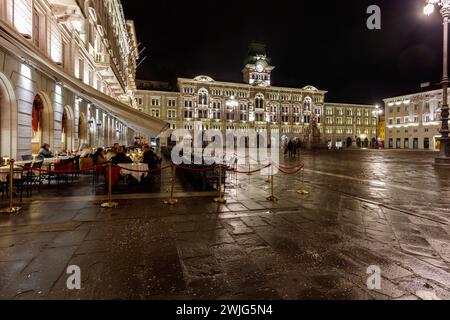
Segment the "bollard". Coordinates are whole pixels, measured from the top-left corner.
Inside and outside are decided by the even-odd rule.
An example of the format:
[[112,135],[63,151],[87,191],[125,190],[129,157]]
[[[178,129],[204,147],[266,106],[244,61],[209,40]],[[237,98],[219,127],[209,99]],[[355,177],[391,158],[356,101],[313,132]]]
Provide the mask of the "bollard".
[[305,187],[304,176],[304,168],[302,168],[300,172],[301,174],[301,186],[299,190],[297,192],[298,194],[303,195],[309,195],[309,192],[303,187]]
[[13,200],[13,194],[14,166],[14,160],[10,160],[10,165],[9,184],[9,207],[0,210],[0,213],[5,214],[16,214],[20,212],[22,208],[20,207],[14,207]]
[[219,168],[218,173],[219,177],[218,178],[218,197],[214,199],[214,203],[215,202],[219,204],[226,204],[227,201],[226,200],[222,192],[222,165],[219,165],[218,168]]
[[178,200],[176,199],[174,199],[174,188],[176,172],[176,166],[172,164],[172,174],[171,185],[170,198],[164,202],[165,204],[170,205],[174,205],[178,203]]
[[104,208],[117,208],[119,205],[119,203],[115,202],[112,201],[112,164],[110,161],[108,167],[109,168],[108,181],[108,202],[105,202],[101,204],[101,207]]
[[275,196],[274,189],[274,176],[272,171],[272,174],[270,178],[271,182],[271,195],[265,199],[268,199],[266,200],[273,202],[277,202],[279,199]]

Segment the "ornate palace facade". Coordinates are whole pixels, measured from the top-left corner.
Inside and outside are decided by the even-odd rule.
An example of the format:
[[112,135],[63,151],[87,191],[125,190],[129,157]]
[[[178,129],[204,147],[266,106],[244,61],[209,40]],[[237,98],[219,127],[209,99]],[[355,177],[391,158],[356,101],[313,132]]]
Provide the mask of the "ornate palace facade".
[[[275,68],[270,63],[265,54],[255,54],[248,61],[243,70],[244,83],[218,82],[208,76],[199,76],[193,79],[178,78],[178,92],[138,90],[136,94],[138,108],[145,113],[168,122],[172,130],[177,129],[193,130],[195,125],[200,125],[202,129],[235,130],[245,131],[251,128],[260,131],[275,132],[285,139],[299,138],[306,146],[339,146],[348,147],[353,146],[368,147],[376,140],[377,130],[377,121],[374,106],[331,103],[325,101],[326,91],[320,90],[312,86],[307,86],[300,88],[288,88],[272,86],[271,73]],[[167,142],[162,140],[163,145]]]

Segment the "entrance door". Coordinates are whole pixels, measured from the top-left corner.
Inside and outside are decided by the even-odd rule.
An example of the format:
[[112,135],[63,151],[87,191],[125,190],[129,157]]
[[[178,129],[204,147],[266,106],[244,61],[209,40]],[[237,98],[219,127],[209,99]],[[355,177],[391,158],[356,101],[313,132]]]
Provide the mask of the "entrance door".
[[424,141],[424,148],[425,150],[429,150],[430,148],[430,142],[429,138],[425,138]]
[[353,142],[352,140],[353,139],[349,137],[347,140],[347,148],[350,148],[351,147]]
[[418,150],[419,148],[419,140],[418,138],[414,138],[413,145],[414,150]]
[[396,149],[401,149],[401,140],[399,137],[396,141]]
[[389,149],[393,149],[394,145],[393,140],[391,137],[389,140]]
[[440,140],[440,137],[435,137],[435,150],[438,151],[440,150],[440,145],[441,147],[440,142],[441,144]]
[[409,149],[409,140],[407,137],[404,141],[404,149]]

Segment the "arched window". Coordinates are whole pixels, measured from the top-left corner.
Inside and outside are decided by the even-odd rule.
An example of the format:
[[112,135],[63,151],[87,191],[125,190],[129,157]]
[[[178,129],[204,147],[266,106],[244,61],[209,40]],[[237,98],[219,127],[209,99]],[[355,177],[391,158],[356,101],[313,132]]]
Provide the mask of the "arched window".
[[201,106],[207,106],[208,104],[208,91],[205,89],[200,89],[198,93],[198,104]]
[[262,94],[258,94],[255,99],[255,108],[258,109],[264,109],[264,96]]
[[43,142],[42,129],[43,121],[42,121],[44,110],[44,103],[40,95],[36,95],[33,102],[32,111],[32,153],[35,154],[39,153],[39,149]]
[[310,98],[306,98],[304,102],[304,111],[306,112],[310,112],[311,110],[311,108],[312,102]]

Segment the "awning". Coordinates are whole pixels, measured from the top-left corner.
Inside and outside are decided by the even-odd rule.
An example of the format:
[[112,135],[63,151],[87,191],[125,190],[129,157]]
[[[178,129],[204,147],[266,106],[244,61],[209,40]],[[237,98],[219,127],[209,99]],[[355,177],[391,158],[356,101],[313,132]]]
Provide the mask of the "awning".
[[157,136],[161,133],[169,128],[169,124],[157,118],[152,117],[108,96],[77,79],[67,74],[51,61],[34,50],[29,42],[21,36],[15,36],[15,32],[8,26],[1,22],[0,37],[0,46],[17,56],[20,57],[28,64],[59,81],[65,87],[69,89],[85,100],[99,107],[117,118],[130,128],[143,134],[153,137]]

